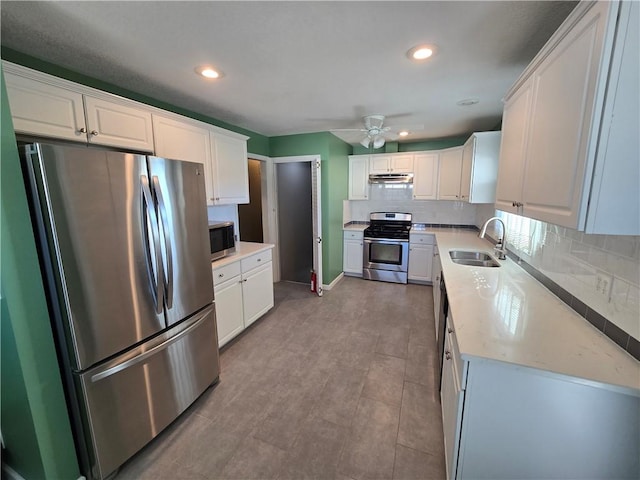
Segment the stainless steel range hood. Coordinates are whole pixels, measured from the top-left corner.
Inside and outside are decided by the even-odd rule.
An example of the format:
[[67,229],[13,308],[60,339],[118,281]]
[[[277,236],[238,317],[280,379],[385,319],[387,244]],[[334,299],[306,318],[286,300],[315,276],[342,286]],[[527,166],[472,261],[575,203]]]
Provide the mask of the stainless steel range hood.
[[384,174],[369,174],[369,184],[412,184],[414,175],[413,173],[388,173]]

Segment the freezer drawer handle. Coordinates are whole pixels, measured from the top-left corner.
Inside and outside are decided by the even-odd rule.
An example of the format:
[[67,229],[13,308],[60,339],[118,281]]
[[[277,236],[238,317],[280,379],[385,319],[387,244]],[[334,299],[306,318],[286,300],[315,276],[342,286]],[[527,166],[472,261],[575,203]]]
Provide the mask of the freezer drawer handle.
[[159,180],[157,176],[153,176],[152,178],[154,190],[157,196],[160,214],[160,224],[161,224],[164,237],[164,244],[166,255],[166,305],[168,309],[172,308],[173,300],[173,270],[172,247],[168,230],[169,223],[167,213],[166,206],[163,198],[162,191]]
[[96,382],[142,362],[161,351],[165,349],[200,326],[205,320],[211,309],[207,308],[205,311],[188,321],[191,324],[183,330],[163,342],[136,356],[91,376],[91,382]]
[[[146,175],[141,175],[140,179],[141,183],[143,199],[146,208],[143,212],[143,217],[148,217],[151,224],[150,228],[154,247],[155,263],[158,272],[154,272],[149,243],[150,242],[146,241],[147,259],[148,268],[152,289],[152,294],[155,305],[156,314],[162,313],[163,307],[164,284],[160,252],[159,228],[154,203],[149,186],[149,182]],[[146,218],[142,218],[144,223],[147,237],[149,233]]]

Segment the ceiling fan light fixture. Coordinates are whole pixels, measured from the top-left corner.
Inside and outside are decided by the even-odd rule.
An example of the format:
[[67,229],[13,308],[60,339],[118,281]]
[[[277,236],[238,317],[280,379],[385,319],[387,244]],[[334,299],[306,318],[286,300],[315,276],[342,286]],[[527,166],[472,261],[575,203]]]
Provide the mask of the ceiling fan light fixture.
[[385,140],[383,137],[379,136],[375,138],[373,142],[373,146],[375,149],[380,148],[385,145]]
[[433,45],[419,45],[410,49],[407,53],[407,57],[412,60],[417,61],[422,61],[432,57],[436,52],[437,48]]
[[209,65],[202,65],[195,68],[195,72],[201,76],[210,79],[218,79],[224,76],[222,72]]
[[370,144],[370,139],[368,136],[364,138],[360,141],[360,143],[363,147],[368,148]]

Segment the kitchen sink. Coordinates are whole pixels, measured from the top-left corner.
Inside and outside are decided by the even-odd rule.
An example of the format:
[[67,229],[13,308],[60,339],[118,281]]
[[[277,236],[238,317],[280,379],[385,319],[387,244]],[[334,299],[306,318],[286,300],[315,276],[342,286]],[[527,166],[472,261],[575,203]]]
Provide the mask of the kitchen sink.
[[500,267],[500,265],[492,256],[487,253],[478,251],[469,251],[451,250],[449,254],[453,262],[462,265],[482,267]]

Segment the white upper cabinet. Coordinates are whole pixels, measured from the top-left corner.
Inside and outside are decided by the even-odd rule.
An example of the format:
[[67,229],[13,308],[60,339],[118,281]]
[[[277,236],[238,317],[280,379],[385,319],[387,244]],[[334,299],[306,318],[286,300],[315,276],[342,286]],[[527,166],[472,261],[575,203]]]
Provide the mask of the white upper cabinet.
[[88,132],[87,133],[89,143],[108,146],[114,146],[152,152],[154,151],[154,144],[151,113],[143,108],[139,108],[85,95],[84,100]]
[[365,155],[357,155],[353,156],[349,156],[349,181],[348,200],[364,200],[368,199],[369,187],[368,179],[369,175],[369,156]]
[[10,108],[16,132],[34,135],[151,152],[154,148],[151,114],[144,106],[113,95],[96,93],[94,96],[74,88],[75,84],[61,80],[51,76],[20,67],[16,67],[5,62],[4,67]]
[[166,158],[189,161],[201,163],[206,166],[210,166],[211,162],[211,152],[210,133],[208,129],[198,122],[189,122],[155,114],[153,116],[153,125],[155,141],[155,155]]
[[[628,27],[629,23],[638,21],[634,3],[598,2],[581,2],[530,65],[511,91],[507,94],[503,130],[510,133],[503,143],[501,157],[498,208],[509,208],[509,201],[520,203],[520,214],[551,223],[592,233],[625,234],[640,234],[640,221],[638,217],[638,192],[639,188],[637,132],[639,111],[637,74],[638,42],[633,40],[634,29]],[[514,169],[517,146],[525,150],[521,164],[524,172],[520,200],[516,196],[511,200],[507,187],[509,169]],[[510,108],[520,109],[520,114],[512,116]],[[530,109],[526,105],[528,95],[532,97]],[[517,96],[521,97],[520,101],[511,102]],[[525,137],[519,140],[517,132]],[[621,60],[628,55],[629,61]]]
[[385,155],[376,154],[369,156],[370,160],[369,167],[369,173],[374,174],[397,173],[413,173],[414,169],[414,158],[413,154],[401,154]]
[[413,197],[416,200],[437,200],[438,175],[439,155],[436,151],[436,153],[422,153],[414,155],[414,174]]
[[496,131],[474,133],[465,143],[463,149],[463,159],[461,173],[460,198],[470,203],[494,203],[495,199],[496,185],[499,157],[501,132]]
[[502,125],[502,137],[501,142],[495,204],[496,208],[512,213],[518,213],[522,200],[522,194],[526,148],[528,119],[530,114],[532,95],[532,80],[525,83],[505,104]]
[[438,194],[437,198],[441,200],[460,200],[460,191],[462,164],[463,147],[456,147],[440,151],[439,171],[438,190]]
[[211,131],[210,137],[212,146],[212,169],[213,173],[206,182],[208,203],[213,205],[224,204],[240,204],[249,203],[248,164],[246,137],[240,136],[234,137]]
[[87,141],[86,126],[82,95],[67,89],[58,87],[10,73],[5,68],[4,75],[6,83],[8,99],[14,126],[15,132],[85,142]]

